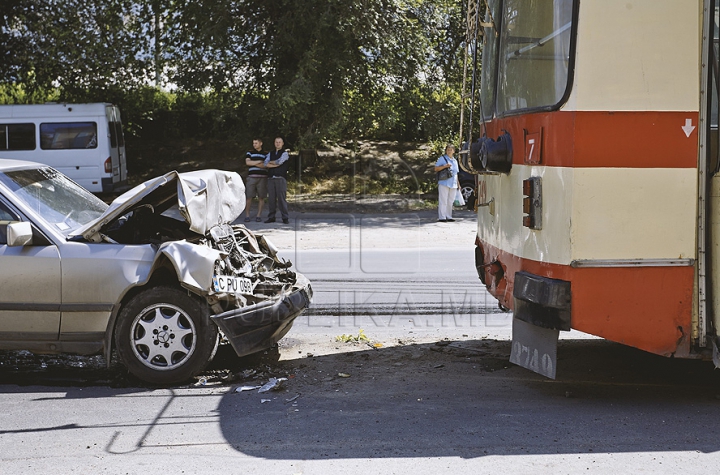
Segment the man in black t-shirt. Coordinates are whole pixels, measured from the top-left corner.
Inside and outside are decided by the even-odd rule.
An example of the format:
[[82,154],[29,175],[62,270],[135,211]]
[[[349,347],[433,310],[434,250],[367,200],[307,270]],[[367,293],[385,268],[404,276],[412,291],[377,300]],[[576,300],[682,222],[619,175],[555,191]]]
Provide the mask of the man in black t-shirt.
[[255,221],[260,222],[264,201],[267,196],[268,170],[264,164],[267,153],[262,149],[263,141],[257,137],[253,141],[253,150],[247,151],[245,163],[249,166],[249,172],[246,181],[246,193],[245,223],[251,221],[250,214],[252,199],[257,195],[258,201],[258,209]]

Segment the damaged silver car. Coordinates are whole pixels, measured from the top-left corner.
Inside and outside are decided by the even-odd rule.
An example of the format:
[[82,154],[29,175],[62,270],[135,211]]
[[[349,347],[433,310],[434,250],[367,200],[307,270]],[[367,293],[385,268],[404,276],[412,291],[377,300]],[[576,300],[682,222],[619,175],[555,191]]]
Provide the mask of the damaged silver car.
[[0,159],[0,349],[23,349],[41,353],[104,354],[109,362],[113,348],[130,373],[152,384],[172,384],[186,381],[203,370],[213,357],[223,336],[240,356],[270,348],[289,331],[295,318],[311,303],[312,287],[305,277],[291,269],[291,263],[278,257],[277,250],[266,238],[232,222],[243,212],[245,203],[243,180],[235,173],[213,170],[184,173],[171,172],[146,182],[118,197],[110,206],[53,169],[39,164]]

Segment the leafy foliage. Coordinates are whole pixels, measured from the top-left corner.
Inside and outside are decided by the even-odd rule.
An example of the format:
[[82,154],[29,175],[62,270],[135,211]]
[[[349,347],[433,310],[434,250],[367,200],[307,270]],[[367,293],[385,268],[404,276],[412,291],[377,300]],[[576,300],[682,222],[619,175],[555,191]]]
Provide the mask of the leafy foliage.
[[269,137],[281,133],[297,148],[313,147],[323,141],[344,138],[378,138],[402,140],[421,140],[451,136],[457,121],[460,83],[459,51],[462,38],[463,0],[103,0],[3,0],[0,9],[0,103],[40,102],[45,100],[114,102],[121,106],[129,131],[138,137],[167,139],[190,136],[243,139],[258,134]]

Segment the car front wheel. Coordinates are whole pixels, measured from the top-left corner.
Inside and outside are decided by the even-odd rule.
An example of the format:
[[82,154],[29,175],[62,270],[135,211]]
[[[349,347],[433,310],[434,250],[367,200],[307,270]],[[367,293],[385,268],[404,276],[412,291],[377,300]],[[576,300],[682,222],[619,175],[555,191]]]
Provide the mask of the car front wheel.
[[173,384],[185,382],[203,370],[214,355],[218,342],[218,328],[209,320],[207,306],[181,289],[166,287],[156,287],[144,291],[135,296],[120,312],[115,335],[115,342],[119,357],[122,362],[133,375],[146,382],[153,384]]

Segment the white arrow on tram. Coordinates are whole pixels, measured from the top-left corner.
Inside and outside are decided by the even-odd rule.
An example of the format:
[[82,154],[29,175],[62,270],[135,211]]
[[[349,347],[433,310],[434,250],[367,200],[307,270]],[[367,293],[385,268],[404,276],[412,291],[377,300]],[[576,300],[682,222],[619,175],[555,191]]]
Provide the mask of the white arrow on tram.
[[688,136],[688,139],[696,127],[692,125],[692,119],[686,119],[685,124],[682,128],[687,138]]

